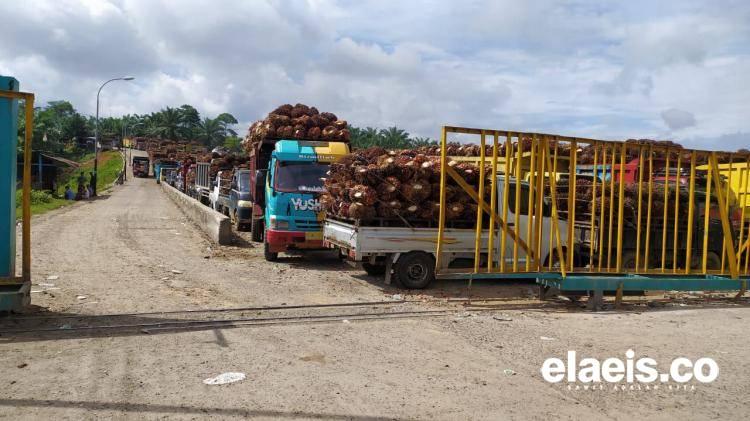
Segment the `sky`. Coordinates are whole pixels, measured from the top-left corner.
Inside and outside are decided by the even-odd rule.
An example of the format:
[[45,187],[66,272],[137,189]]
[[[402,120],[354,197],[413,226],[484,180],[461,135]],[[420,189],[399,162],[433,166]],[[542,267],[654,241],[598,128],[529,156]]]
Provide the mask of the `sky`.
[[607,139],[645,138],[674,140],[691,147],[720,150],[750,149],[750,4],[747,0],[581,1],[490,0],[438,1],[324,0],[292,1],[271,0],[217,1],[183,0],[31,0],[0,2],[0,74],[17,77],[23,90],[36,93],[38,103],[67,98],[82,113],[94,114],[97,88],[110,77],[135,76],[135,81],[110,83],[102,92],[100,112],[103,116],[151,112],[167,106],[190,104],[209,117],[228,111],[240,120],[239,132],[280,104],[301,102],[336,114],[357,126],[386,127],[396,125],[414,135],[437,138],[442,125],[539,132]]

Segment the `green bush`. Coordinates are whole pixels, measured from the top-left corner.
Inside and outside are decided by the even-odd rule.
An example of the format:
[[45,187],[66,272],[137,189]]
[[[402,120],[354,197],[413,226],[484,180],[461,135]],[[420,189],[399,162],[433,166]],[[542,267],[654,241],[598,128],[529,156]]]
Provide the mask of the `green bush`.
[[[48,203],[52,202],[53,198],[51,194],[45,191],[31,190],[31,205],[36,205]],[[17,206],[20,206],[22,202],[22,190],[17,190],[16,197],[16,202]]]

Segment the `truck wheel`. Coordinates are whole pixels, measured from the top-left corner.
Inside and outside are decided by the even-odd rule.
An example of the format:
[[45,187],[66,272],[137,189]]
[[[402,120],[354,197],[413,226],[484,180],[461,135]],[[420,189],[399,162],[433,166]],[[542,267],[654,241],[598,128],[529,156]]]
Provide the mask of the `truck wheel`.
[[251,224],[251,240],[254,242],[263,242],[263,219],[254,219]]
[[269,244],[266,242],[264,242],[264,257],[266,261],[273,262],[277,260],[278,258],[278,252],[272,252],[271,253]]
[[386,266],[381,264],[382,265],[367,263],[362,263],[362,266],[368,275],[373,276],[380,276],[385,274]]
[[712,270],[717,270],[721,269],[721,259],[720,255],[715,252],[711,251],[710,250],[707,254],[707,269]]
[[414,251],[401,256],[396,263],[394,270],[395,277],[400,282],[403,287],[410,289],[422,289],[428,286],[433,280],[435,276],[434,272],[435,262],[432,256],[424,252]]
[[622,269],[630,270],[637,272],[636,263],[636,256],[634,251],[624,251],[622,254],[621,261]]
[[[720,255],[713,251],[708,251],[706,255],[706,259],[707,263],[706,266],[707,270],[717,270],[721,269],[721,259]],[[701,256],[694,256],[691,261],[691,265],[693,269],[702,269],[702,263]]]

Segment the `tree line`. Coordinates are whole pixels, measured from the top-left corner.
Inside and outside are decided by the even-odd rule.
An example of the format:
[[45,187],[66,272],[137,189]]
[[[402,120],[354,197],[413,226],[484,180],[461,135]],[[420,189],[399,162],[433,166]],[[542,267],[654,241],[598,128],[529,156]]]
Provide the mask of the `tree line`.
[[[233,127],[239,123],[231,113],[222,113],[213,118],[201,116],[198,110],[190,105],[186,104],[179,107],[166,107],[158,111],[147,114],[130,114],[118,117],[99,117],[99,137],[101,141],[120,140],[123,136],[134,137],[140,136],[185,141],[196,141],[210,148],[218,146],[226,146],[233,149],[239,147],[240,140]],[[86,139],[94,136],[96,121],[94,116],[83,115],[76,110],[69,101],[50,101],[44,106],[34,107],[33,149],[43,150],[65,155],[71,153],[77,146],[86,144]],[[19,138],[24,135],[25,119],[21,111],[18,118],[18,128]]]
[[[120,140],[123,136],[132,137],[150,137],[182,141],[197,141],[210,149],[221,145],[230,150],[240,151],[240,138],[235,130],[238,121],[231,113],[222,113],[212,118],[202,116],[196,108],[187,104],[177,107],[166,107],[158,111],[147,114],[130,114],[118,117],[99,117],[99,136],[101,140]],[[95,117],[80,114],[70,102],[64,100],[48,102],[45,106],[34,107],[33,149],[47,151],[63,155],[75,154],[76,150],[86,146],[86,140],[94,136]],[[359,148],[378,146],[391,149],[410,148],[436,143],[432,139],[421,137],[412,137],[406,131],[395,126],[383,130],[371,127],[361,128],[351,126],[350,129],[352,146]],[[23,112],[18,116],[19,140],[23,137],[25,122]]]

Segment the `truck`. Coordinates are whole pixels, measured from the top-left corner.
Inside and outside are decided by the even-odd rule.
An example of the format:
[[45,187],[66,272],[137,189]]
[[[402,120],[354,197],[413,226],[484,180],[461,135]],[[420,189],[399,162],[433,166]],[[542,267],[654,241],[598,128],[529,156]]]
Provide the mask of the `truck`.
[[194,191],[195,199],[206,205],[210,204],[209,194],[210,194],[213,187],[213,182],[210,175],[210,163],[206,162],[198,162],[195,167],[195,186]]
[[156,179],[157,185],[163,180],[167,173],[167,171],[173,170],[177,170],[179,168],[179,164],[176,161],[158,160],[154,162],[154,174]]
[[244,231],[251,227],[252,221],[253,204],[250,200],[250,184],[251,174],[250,170],[236,168],[233,172],[233,176],[231,182],[228,203],[228,214],[234,226],[237,231]]
[[210,207],[216,211],[228,216],[229,214],[229,193],[228,195],[231,172],[230,170],[223,170],[218,172],[213,183],[213,187],[209,195]]
[[143,178],[148,177],[149,172],[150,162],[149,158],[137,156],[132,158],[132,163],[133,173],[135,177],[139,177]]
[[[386,284],[396,279],[404,288],[415,289],[426,288],[435,278],[438,227],[391,226],[374,224],[363,225],[356,222],[327,215],[323,225],[323,238],[325,247],[337,250],[342,258],[354,266],[361,266],[369,275],[385,275]],[[445,228],[443,254],[449,256],[441,261],[441,269],[448,271],[455,268],[474,267],[476,231],[473,225],[476,221],[453,221]],[[557,257],[550,248],[550,234],[552,230],[552,212],[550,203],[544,202],[541,249],[541,256],[545,265],[555,265]],[[526,181],[518,183],[521,187],[518,227],[513,229],[527,245],[529,240],[526,236],[529,218],[526,209],[530,192],[530,185]],[[504,190],[504,175],[498,175],[497,190],[498,203],[508,200],[508,221],[515,221],[516,181],[510,176],[508,195]],[[505,265],[513,265],[513,255],[517,252],[516,266],[525,267],[527,256],[521,247],[514,250],[514,243],[509,234],[505,242]],[[487,267],[488,254],[486,250],[481,254],[480,266]],[[558,220],[559,230],[564,231],[568,228],[566,220]],[[500,255],[493,255],[493,264],[496,268],[500,265]],[[483,230],[481,244],[487,244],[488,230]],[[501,235],[497,235],[494,240],[497,250],[501,247]],[[568,247],[566,239],[561,239],[563,250]]]
[[251,150],[249,165],[250,170],[249,181],[250,193],[247,197],[252,208],[252,215],[250,219],[252,241],[263,242],[265,259],[269,261],[277,260],[279,253],[323,248],[322,224],[323,214],[319,197],[324,192],[323,181],[332,163],[349,153],[349,146],[347,142],[295,140],[266,138],[256,143]]

